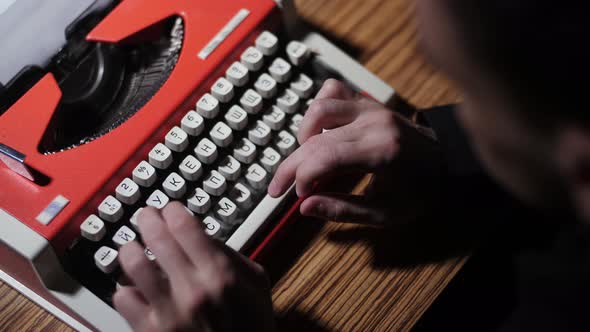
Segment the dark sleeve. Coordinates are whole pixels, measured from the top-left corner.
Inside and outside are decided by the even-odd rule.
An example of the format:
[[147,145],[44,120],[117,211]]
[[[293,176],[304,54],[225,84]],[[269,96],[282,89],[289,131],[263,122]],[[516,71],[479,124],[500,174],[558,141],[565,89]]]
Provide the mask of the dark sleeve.
[[448,170],[451,176],[472,175],[477,175],[486,176],[475,154],[466,134],[456,118],[455,111],[458,105],[445,105],[421,111],[418,117],[419,123],[431,128],[435,132],[445,158]]
[[457,105],[446,105],[420,111],[418,120],[433,130],[437,137],[443,156],[447,170],[447,179],[449,195],[448,205],[463,211],[468,217],[476,216],[481,220],[489,220],[482,217],[482,212],[489,214],[493,219],[498,220],[514,219],[514,216],[530,211],[515,196],[505,189],[491,177],[479,159],[469,138],[456,116]]
[[[441,320],[432,326],[445,331],[445,322],[449,322],[449,328],[458,331],[478,331],[484,329],[490,331],[590,331],[586,315],[590,293],[590,229],[586,226],[576,222],[574,216],[563,214],[544,214],[533,210],[523,204],[489,176],[478,159],[469,140],[455,114],[456,105],[449,105],[421,111],[420,123],[431,128],[437,135],[447,166],[447,192],[444,209],[440,212],[439,219],[445,219],[456,241],[477,238],[477,241],[465,241],[472,246],[467,248],[473,255],[459,281],[455,282],[453,287],[439,303],[438,308]],[[445,310],[440,308],[453,306]],[[461,313],[454,317],[454,312]]]
[[442,209],[436,212],[436,222],[443,222],[456,241],[462,242],[474,249],[481,246],[485,246],[491,241],[495,241],[506,237],[502,229],[512,222],[509,227],[514,228],[514,220],[527,211],[520,202],[493,179],[479,160],[476,154],[468,136],[462,127],[455,113],[457,105],[447,105],[420,111],[416,122],[432,129],[435,133],[440,146],[446,169],[444,182],[446,187],[442,200]]
[[469,137],[460,123],[456,115],[457,105],[446,105],[420,111],[417,122],[428,127],[434,131],[440,147],[446,168],[446,175],[447,197],[445,203],[449,217],[457,220],[477,218],[483,222],[482,211],[488,214],[492,211],[496,211],[504,205],[509,205],[515,202],[514,198],[493,180],[489,175],[478,158]]

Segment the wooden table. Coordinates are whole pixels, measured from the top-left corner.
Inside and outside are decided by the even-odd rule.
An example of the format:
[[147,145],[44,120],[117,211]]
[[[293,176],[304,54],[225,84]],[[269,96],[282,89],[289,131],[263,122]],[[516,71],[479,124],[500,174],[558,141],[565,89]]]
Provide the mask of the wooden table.
[[[275,259],[286,264],[275,263],[271,274],[275,282],[273,294],[278,318],[282,327],[292,331],[388,331],[409,330],[463,265],[463,259],[455,258],[442,262],[408,265],[401,259],[392,259],[380,264],[376,246],[369,241],[371,231],[357,226],[302,220],[293,243],[297,250],[285,250],[290,243],[288,238],[283,246],[276,249]],[[457,101],[458,95],[449,83],[424,62],[416,50],[416,31],[413,19],[412,0],[297,0],[296,4],[301,15],[328,35],[346,44],[363,64],[396,89],[399,94],[418,107],[426,107]],[[67,326],[4,284],[0,283],[0,331],[71,331]],[[392,253],[394,257],[403,257],[404,253]],[[304,242],[299,240],[307,234]]]

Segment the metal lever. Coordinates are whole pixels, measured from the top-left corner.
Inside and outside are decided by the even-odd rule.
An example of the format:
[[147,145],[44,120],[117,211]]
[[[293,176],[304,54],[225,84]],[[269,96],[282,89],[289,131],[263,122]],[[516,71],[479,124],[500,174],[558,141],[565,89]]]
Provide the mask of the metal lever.
[[36,181],[32,173],[26,165],[25,162],[26,155],[25,155],[18,151],[13,149],[6,145],[0,143],[0,160],[5,164],[14,172],[26,178],[31,181]]

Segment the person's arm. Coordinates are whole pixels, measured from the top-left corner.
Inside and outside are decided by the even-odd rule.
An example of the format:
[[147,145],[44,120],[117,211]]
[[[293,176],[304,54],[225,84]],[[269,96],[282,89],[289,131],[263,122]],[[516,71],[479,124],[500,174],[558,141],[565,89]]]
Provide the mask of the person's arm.
[[[430,259],[429,255],[441,258],[470,250],[497,228],[497,213],[514,202],[485,173],[472,150],[468,139],[458,122],[452,106],[425,111],[422,116],[427,120],[424,124],[433,130],[435,138],[403,117],[379,104],[351,92],[344,84],[333,80],[326,82],[305,115],[298,137],[301,147],[281,164],[269,188],[269,194],[276,196],[282,194],[295,180],[298,196],[306,198],[301,206],[302,214],[328,220],[387,226],[389,243],[398,245],[394,250],[411,255],[419,250],[424,259]],[[314,183],[351,170],[360,170],[373,173],[373,179],[363,195],[334,192],[312,192]],[[414,247],[404,248],[398,246],[411,239]],[[387,233],[381,230],[377,237]]]
[[433,131],[443,154],[447,170],[451,176],[486,176],[484,171],[478,159],[475,155],[468,138],[459,122],[456,114],[459,104],[450,104],[417,111],[415,122],[419,125],[429,128]]
[[[445,173],[443,158],[438,142],[419,130],[407,119],[389,110],[382,105],[353,92],[342,83],[334,80],[327,80],[304,116],[298,136],[300,146],[292,155],[282,162],[269,186],[269,195],[280,196],[295,181],[297,196],[306,198],[301,205],[302,214],[338,221],[377,224],[401,223],[421,212],[427,212],[427,208],[440,193]],[[363,195],[323,192],[311,192],[315,183],[320,182],[328,176],[333,178],[335,174],[346,173],[352,170],[374,173],[373,180]]]

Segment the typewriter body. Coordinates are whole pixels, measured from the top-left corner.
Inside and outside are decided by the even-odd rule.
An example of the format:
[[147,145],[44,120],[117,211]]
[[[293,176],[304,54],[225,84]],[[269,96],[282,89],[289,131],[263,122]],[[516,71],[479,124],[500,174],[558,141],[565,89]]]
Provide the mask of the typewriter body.
[[0,278],[77,330],[124,331],[130,329],[109,301],[118,283],[117,248],[129,241],[142,241],[134,223],[138,211],[147,204],[160,208],[173,199],[181,201],[204,222],[205,230],[212,236],[255,259],[297,209],[298,203],[292,190],[276,200],[265,194],[267,184],[280,161],[295,149],[298,124],[323,79],[337,77],[386,105],[395,97],[392,89],[323,37],[302,27],[290,1],[254,0],[124,0],[46,1],[9,1],[0,7],[0,34],[0,47],[8,53],[0,67]]

